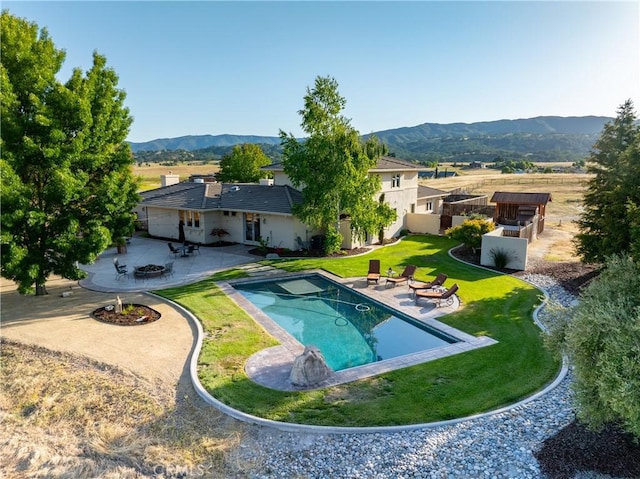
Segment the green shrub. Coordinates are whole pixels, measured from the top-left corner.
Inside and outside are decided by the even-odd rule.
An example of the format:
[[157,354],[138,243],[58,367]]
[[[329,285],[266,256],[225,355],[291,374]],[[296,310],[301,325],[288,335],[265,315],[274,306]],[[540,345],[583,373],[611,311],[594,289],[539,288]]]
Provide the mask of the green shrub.
[[581,295],[578,305],[566,311],[565,315],[558,315],[559,322],[551,329],[548,343],[555,344],[556,350],[566,353],[574,366],[576,399],[579,418],[593,428],[599,428],[608,423],[618,424],[640,439],[640,264],[627,257],[612,257],[607,261],[605,270]]
[[445,233],[448,237],[461,242],[466,246],[474,250],[481,248],[482,236],[495,228],[494,224],[485,220],[479,219],[468,219],[458,226],[447,229]]
[[326,254],[332,254],[337,252],[341,250],[342,242],[343,238],[341,234],[333,227],[328,229],[326,233],[326,237],[324,245],[324,249]]

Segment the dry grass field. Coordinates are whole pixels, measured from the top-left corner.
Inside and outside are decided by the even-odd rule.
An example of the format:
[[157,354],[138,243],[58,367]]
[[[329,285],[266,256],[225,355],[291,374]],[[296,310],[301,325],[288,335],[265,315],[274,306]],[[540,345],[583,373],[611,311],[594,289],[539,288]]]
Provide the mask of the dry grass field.
[[3,341],[1,350],[2,366],[0,373],[0,459],[3,478],[98,478],[129,479],[147,477],[243,477],[248,465],[238,465],[233,452],[242,438],[242,429],[216,410],[204,406],[195,393],[173,388],[165,384],[153,384],[126,371],[79,356]]
[[212,163],[204,164],[200,162],[194,162],[192,163],[181,163],[175,166],[162,166],[158,164],[142,165],[141,166],[135,165],[133,168],[134,175],[140,177],[142,181],[141,190],[147,190],[157,188],[161,186],[160,175],[170,173],[180,175],[180,181],[186,180],[192,174],[214,174],[220,169],[217,163]]

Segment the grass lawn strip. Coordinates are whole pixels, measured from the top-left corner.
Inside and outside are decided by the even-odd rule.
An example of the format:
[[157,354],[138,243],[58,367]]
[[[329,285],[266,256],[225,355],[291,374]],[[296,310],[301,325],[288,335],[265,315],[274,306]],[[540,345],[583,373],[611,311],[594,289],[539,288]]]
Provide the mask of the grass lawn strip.
[[519,279],[460,263],[446,253],[455,243],[446,238],[434,236],[410,236],[398,244],[377,250],[365,256],[331,259],[282,260],[267,263],[287,271],[301,271],[319,268],[342,277],[364,276],[370,259],[380,259],[384,269],[391,267],[398,272],[408,264],[418,265],[417,280],[428,280],[441,271],[449,275],[448,285],[457,282],[460,286],[459,296],[464,308],[439,320],[474,336],[486,335],[500,341],[496,345],[383,374],[375,377],[321,390],[302,392],[280,392],[253,383],[244,372],[245,360],[254,353],[277,343],[254,320],[218,289],[216,281],[243,275],[240,271],[226,272],[196,284],[161,291],[160,294],[183,305],[201,320],[206,335],[199,360],[200,381],[210,394],[231,407],[256,416],[278,421],[330,426],[388,426],[432,422],[480,413],[512,403],[533,393],[552,381],[561,366],[543,347],[539,330],[532,320],[533,310],[540,300],[540,292]]

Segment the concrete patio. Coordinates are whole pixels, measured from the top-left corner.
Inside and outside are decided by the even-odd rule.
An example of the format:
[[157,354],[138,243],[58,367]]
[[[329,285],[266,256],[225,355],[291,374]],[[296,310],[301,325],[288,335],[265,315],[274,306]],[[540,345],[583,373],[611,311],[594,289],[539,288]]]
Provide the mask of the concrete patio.
[[[102,253],[94,264],[79,266],[90,275],[78,283],[83,287],[90,290],[104,292],[139,292],[155,290],[197,282],[219,271],[253,262],[259,258],[249,254],[250,246],[242,245],[236,245],[221,247],[200,246],[200,250],[188,256],[172,255],[168,247],[168,241],[134,236],[127,246],[127,252],[119,255],[115,247],[109,248]],[[169,262],[173,262],[173,276],[165,275],[146,279],[134,277],[134,267],[152,264],[163,265]],[[121,265],[127,265],[129,275],[117,279],[116,271],[113,264],[116,257]]]

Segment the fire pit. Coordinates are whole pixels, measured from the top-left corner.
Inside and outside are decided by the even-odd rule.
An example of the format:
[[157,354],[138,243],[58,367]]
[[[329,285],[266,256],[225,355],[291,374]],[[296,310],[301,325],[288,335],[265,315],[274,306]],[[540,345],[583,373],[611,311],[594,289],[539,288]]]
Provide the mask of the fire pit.
[[136,266],[134,269],[134,277],[141,278],[148,278],[159,277],[164,273],[165,267],[161,265],[149,264],[145,266]]

